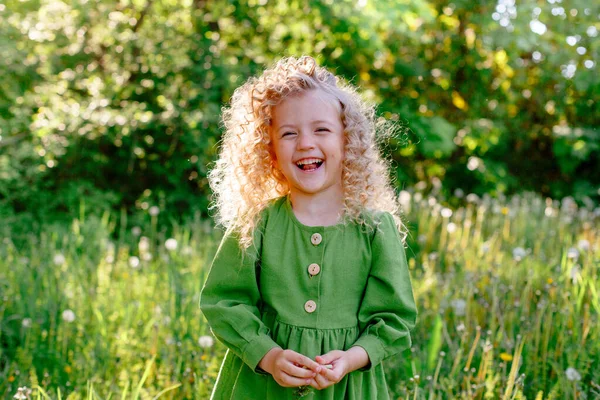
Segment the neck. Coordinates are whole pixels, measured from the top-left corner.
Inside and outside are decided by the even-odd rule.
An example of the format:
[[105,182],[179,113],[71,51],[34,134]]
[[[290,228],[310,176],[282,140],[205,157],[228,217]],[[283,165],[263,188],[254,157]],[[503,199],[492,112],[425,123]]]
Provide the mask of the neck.
[[294,213],[300,222],[310,226],[322,225],[321,226],[333,225],[339,222],[343,209],[344,204],[343,199],[343,192],[341,186],[335,190],[312,194],[308,194],[291,190],[290,197]]

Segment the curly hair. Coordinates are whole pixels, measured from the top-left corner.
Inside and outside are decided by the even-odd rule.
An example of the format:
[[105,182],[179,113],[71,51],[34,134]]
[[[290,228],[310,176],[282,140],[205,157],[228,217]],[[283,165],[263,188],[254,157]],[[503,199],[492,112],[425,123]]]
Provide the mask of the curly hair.
[[319,89],[333,96],[341,106],[341,117],[344,128],[344,156],[342,174],[342,182],[344,198],[344,216],[370,229],[374,229],[376,224],[365,210],[386,211],[393,215],[403,241],[406,237],[406,230],[401,220],[398,202],[388,174],[388,163],[381,157],[377,148],[375,110],[361,99],[354,87],[341,81],[309,56],[283,58],[273,67],[264,71],[261,76],[252,78],[234,91],[230,106],[223,109],[222,118],[225,130],[222,139],[219,157],[209,174],[209,182],[214,194],[214,199],[211,209],[217,209],[216,219],[217,223],[238,233],[242,247],[247,249],[252,243],[254,230],[260,218],[261,211],[274,199],[288,194],[290,189],[282,173],[274,167],[269,130],[272,108],[289,96],[297,95],[308,90]]

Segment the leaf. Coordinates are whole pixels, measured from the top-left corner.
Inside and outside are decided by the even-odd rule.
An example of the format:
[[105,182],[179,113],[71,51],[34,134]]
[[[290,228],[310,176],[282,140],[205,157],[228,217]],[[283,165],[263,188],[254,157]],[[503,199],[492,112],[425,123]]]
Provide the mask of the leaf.
[[433,118],[421,119],[422,125],[422,130],[418,129],[414,132],[422,138],[419,144],[419,149],[425,157],[435,157],[440,158],[449,156],[453,152],[456,147],[454,140],[456,128],[442,117],[431,117]]
[[442,318],[438,315],[437,315],[432,329],[432,333],[427,347],[428,351],[428,360],[427,364],[428,370],[433,370],[436,364],[442,344],[442,333],[443,325]]

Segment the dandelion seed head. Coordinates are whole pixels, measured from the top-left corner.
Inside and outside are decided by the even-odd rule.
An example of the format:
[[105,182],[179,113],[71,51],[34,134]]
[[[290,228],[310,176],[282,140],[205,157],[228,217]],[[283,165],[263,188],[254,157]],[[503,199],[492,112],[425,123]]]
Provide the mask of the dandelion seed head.
[[527,254],[526,250],[521,247],[515,247],[517,248],[513,249],[513,259],[517,261],[519,261],[524,258]]
[[25,328],[30,328],[32,325],[32,319],[30,318],[24,318],[22,321],[22,327]]
[[578,241],[578,243],[577,247],[581,250],[585,252],[585,251],[589,251],[590,247],[590,244],[588,240],[582,239]]
[[466,313],[466,301],[462,299],[453,299],[451,303],[452,309],[453,307],[454,313],[458,316],[464,316]]
[[214,343],[214,339],[210,336],[204,335],[199,338],[198,341],[199,346],[203,348],[208,348],[212,347]]
[[572,247],[568,249],[567,253],[567,257],[571,259],[577,259],[579,256],[579,251],[574,247]]
[[139,267],[140,263],[140,262],[139,258],[135,256],[131,256],[130,258],[129,256],[129,264],[131,268],[136,269]]
[[173,238],[170,238],[166,240],[165,245],[166,249],[170,251],[172,251],[176,250],[178,245],[177,240]]
[[160,212],[160,211],[159,207],[155,206],[153,206],[149,208],[149,214],[152,216],[157,216]]
[[143,235],[140,239],[138,246],[139,251],[142,252],[146,252],[149,250],[150,246],[150,242],[148,238],[144,236]]
[[477,194],[471,193],[469,194],[468,194],[466,198],[467,202],[472,203],[478,203],[480,200],[479,196]]
[[441,213],[442,217],[446,218],[450,218],[451,217],[453,212],[452,211],[451,209],[444,207],[443,209],[442,207]]
[[62,253],[58,253],[54,255],[53,261],[55,265],[59,266],[64,264],[66,260],[65,259],[64,255]]
[[75,314],[72,310],[68,309],[66,310],[64,310],[62,314],[62,319],[66,322],[70,323],[74,321],[76,317]]
[[451,222],[449,223],[448,223],[446,228],[449,234],[450,233],[454,233],[456,231],[457,227],[457,225],[455,223]]
[[567,379],[571,381],[579,381],[581,380],[581,376],[579,372],[574,368],[572,367],[570,367],[565,371]]
[[138,226],[134,226],[132,229],[132,234],[136,237],[140,236],[140,235],[142,231],[140,227]]

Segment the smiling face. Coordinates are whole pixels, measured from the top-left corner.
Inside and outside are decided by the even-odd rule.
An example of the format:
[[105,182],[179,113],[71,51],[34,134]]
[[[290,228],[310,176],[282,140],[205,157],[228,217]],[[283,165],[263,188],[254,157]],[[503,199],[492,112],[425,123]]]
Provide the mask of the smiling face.
[[332,96],[318,89],[308,91],[286,98],[272,109],[272,118],[270,130],[272,152],[278,168],[287,180],[292,194],[306,195],[329,194],[342,196],[342,172],[344,153],[344,129],[340,115],[340,106]]

